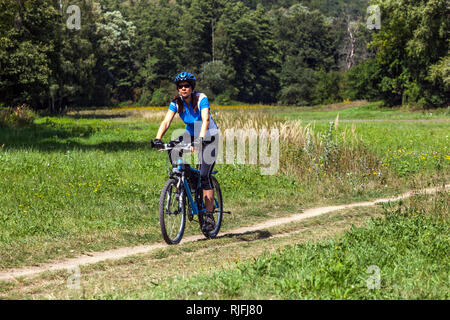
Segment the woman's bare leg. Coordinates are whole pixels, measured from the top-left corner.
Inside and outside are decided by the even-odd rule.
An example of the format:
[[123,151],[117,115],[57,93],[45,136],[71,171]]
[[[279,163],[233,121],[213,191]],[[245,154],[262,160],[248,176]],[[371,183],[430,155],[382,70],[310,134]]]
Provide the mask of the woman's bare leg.
[[209,212],[213,212],[214,210],[214,190],[203,190],[203,195],[205,202],[206,211]]

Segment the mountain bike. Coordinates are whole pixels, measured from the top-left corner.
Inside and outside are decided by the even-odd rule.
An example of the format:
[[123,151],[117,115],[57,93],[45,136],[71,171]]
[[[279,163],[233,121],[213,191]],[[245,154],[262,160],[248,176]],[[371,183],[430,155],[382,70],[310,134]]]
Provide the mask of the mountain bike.
[[[223,210],[223,199],[219,183],[214,175],[219,171],[212,171],[212,181],[214,193],[214,226],[212,230],[206,231],[202,229],[204,216],[206,209],[203,198],[203,191],[201,187],[200,176],[200,170],[192,167],[183,161],[182,157],[183,153],[189,153],[191,148],[191,143],[184,144],[179,141],[175,140],[166,144],[158,151],[168,151],[171,170],[169,174],[169,178],[164,185],[161,192],[159,206],[159,218],[162,235],[166,243],[170,245],[179,243],[183,236],[186,225],[186,216],[191,222],[198,216],[198,222],[203,233],[206,238],[213,238],[217,237],[221,226],[224,213],[230,213]],[[172,165],[171,152],[178,152],[177,164]],[[151,141],[153,148],[154,146],[153,141]]]

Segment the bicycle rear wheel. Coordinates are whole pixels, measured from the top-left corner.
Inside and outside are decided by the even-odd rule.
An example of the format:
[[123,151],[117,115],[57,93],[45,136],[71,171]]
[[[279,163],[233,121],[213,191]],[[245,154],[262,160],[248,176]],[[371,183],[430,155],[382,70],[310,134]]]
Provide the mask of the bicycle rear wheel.
[[[218,234],[221,227],[223,216],[223,202],[222,195],[219,183],[213,175],[211,178],[212,179],[214,194],[214,220],[215,222],[214,229],[208,232],[201,230],[205,237],[210,238],[216,238]],[[199,217],[200,229],[203,224],[203,218],[201,214]]]
[[183,236],[186,223],[186,216],[185,191],[182,184],[178,190],[177,187],[178,179],[169,179],[164,186],[161,193],[159,205],[159,216],[161,231],[163,237],[166,243],[170,245],[179,243]]

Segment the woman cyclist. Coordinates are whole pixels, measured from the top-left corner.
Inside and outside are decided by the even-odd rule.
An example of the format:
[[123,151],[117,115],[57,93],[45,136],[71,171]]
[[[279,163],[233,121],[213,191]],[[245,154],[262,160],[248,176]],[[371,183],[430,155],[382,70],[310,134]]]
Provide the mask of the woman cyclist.
[[[170,104],[166,115],[159,128],[154,144],[155,148],[163,148],[162,138],[168,129],[176,113],[178,113],[186,125],[186,133],[178,140],[192,143],[195,148],[199,150],[199,157],[201,185],[206,209],[206,213],[203,219],[204,223],[202,227],[203,231],[209,231],[213,230],[215,224],[213,215],[214,209],[214,192],[211,179],[211,174],[217,158],[218,151],[219,133],[218,128],[211,116],[209,101],[205,94],[194,91],[196,84],[196,79],[193,74],[186,72],[182,72],[175,77],[174,82],[177,86],[178,94]],[[194,147],[190,147],[192,152]]]

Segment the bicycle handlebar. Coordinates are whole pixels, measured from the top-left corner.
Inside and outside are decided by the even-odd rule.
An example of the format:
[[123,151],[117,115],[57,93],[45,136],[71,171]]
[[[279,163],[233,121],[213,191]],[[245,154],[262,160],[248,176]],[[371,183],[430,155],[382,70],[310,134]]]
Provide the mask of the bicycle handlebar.
[[161,148],[158,148],[154,145],[154,141],[152,140],[151,139],[152,148],[157,148],[158,150],[159,151],[169,151],[175,149],[175,148],[181,151],[190,151],[190,149],[192,145],[192,143],[184,144],[181,142],[177,140],[170,141],[169,143],[165,144],[162,145],[165,147]]
[[190,144],[180,145],[182,144],[174,145],[170,145],[170,143],[164,145],[164,149],[160,149],[159,151],[169,151],[175,149],[179,150],[180,151],[189,151],[190,153],[191,144],[189,143]]

